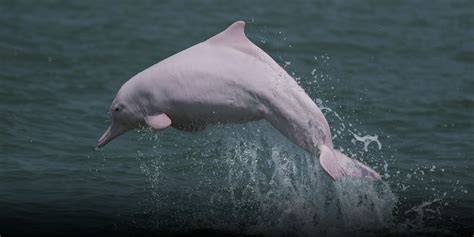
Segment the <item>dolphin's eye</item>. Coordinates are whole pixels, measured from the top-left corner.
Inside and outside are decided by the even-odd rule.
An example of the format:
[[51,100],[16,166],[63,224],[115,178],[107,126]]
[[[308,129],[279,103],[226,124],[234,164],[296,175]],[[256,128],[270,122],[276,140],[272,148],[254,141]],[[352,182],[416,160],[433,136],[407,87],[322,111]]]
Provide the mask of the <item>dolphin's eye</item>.
[[115,108],[115,111],[119,111],[120,109],[119,108]]

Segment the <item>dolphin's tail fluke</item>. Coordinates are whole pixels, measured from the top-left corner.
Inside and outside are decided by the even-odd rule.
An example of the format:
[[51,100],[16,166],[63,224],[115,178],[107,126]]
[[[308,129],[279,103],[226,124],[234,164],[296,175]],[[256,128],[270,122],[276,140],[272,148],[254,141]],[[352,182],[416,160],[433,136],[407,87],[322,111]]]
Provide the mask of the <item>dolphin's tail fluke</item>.
[[334,180],[338,178],[343,176],[362,177],[368,177],[376,179],[380,179],[381,177],[377,172],[356,160],[350,158],[340,152],[325,145],[319,146],[320,152],[320,163],[324,171]]

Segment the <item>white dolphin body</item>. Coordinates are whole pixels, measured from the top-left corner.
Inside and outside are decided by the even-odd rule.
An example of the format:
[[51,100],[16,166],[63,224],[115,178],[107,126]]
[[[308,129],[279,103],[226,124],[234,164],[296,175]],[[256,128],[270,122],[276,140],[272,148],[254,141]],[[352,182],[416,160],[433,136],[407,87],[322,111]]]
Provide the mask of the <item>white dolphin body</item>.
[[122,86],[111,106],[112,124],[106,132],[99,140],[97,146],[102,147],[116,137],[129,130],[146,124],[157,130],[172,126],[179,129],[192,131],[203,129],[206,124],[231,122],[236,123],[264,119],[268,121],[291,141],[315,156],[319,155],[321,166],[334,179],[343,176],[351,176],[381,178],[376,172],[355,160],[349,158],[333,148],[329,125],[321,111],[295,80],[268,55],[246,37],[244,32],[245,22],[239,21],[234,23],[224,31],[205,41],[180,52],[160,62],[137,74]]

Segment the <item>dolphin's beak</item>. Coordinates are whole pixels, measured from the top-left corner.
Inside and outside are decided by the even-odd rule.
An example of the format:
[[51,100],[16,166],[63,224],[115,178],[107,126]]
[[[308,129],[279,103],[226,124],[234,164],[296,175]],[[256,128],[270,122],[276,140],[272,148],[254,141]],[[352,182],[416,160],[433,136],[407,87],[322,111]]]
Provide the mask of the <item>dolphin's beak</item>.
[[95,145],[99,148],[101,148],[103,147],[115,138],[126,132],[128,130],[121,126],[114,123],[112,123],[112,124],[101,137],[98,141],[97,145]]

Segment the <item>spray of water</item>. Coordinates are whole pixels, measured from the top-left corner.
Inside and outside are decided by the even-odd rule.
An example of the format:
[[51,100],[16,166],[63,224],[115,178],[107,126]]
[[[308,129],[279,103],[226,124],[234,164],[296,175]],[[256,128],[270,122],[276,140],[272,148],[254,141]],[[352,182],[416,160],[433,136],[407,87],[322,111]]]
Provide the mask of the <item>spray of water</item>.
[[[175,210],[174,218],[172,226],[191,229],[208,228],[251,234],[265,234],[276,236],[321,234],[326,235],[338,235],[355,231],[366,231],[379,232],[393,225],[394,221],[392,212],[397,202],[397,198],[385,183],[364,179],[344,179],[334,182],[322,172],[317,159],[289,142],[268,124],[263,122],[242,125],[221,125],[197,136],[195,142],[202,149],[183,151],[178,155],[186,157],[178,163],[163,156],[166,144],[158,147],[151,155],[160,153],[161,161],[147,160],[148,155],[139,153],[142,169],[151,183],[150,189],[155,200],[157,213],[163,212],[168,213],[170,208]],[[161,215],[157,214],[156,228],[168,228]],[[172,180],[169,176],[176,175],[176,169],[183,169],[182,177]],[[179,215],[187,215],[186,210],[194,210],[193,216],[184,217]],[[153,139],[158,144],[163,144],[156,135]],[[175,195],[180,196],[181,202],[169,202],[177,199]],[[187,182],[181,182],[190,178],[194,179]]]
[[[340,234],[362,229],[379,230],[392,224],[392,210],[396,202],[396,198],[387,187],[369,180],[362,180],[346,179],[333,183],[321,170],[317,159],[286,142],[280,142],[285,138],[275,135],[262,139],[272,145],[266,156],[260,156],[258,150],[266,146],[251,141],[241,142],[234,138],[228,138],[226,144],[240,143],[226,158],[231,168],[228,174],[228,181],[233,192],[233,198],[237,205],[248,200],[254,200],[258,211],[257,218],[253,225],[248,226],[247,231],[254,234],[264,233],[272,235],[307,235],[316,233],[327,234]],[[246,198],[241,199],[243,193],[250,194]],[[248,184],[244,188],[240,187],[244,183]],[[239,189],[239,193],[234,192]]]
[[[149,133],[142,133],[140,140],[154,144],[150,154],[137,153],[143,171],[150,183],[151,201],[155,204],[151,207],[154,218],[153,228],[178,231],[206,228],[250,234],[262,234],[274,236],[304,236],[311,235],[338,236],[345,234],[361,233],[376,235],[391,233],[397,234],[425,229],[427,220],[437,218],[450,195],[432,187],[428,189],[432,194],[419,204],[401,205],[407,199],[403,195],[407,190],[418,187],[411,180],[423,181],[426,173],[435,172],[436,166],[418,167],[407,173],[391,169],[389,164],[394,162],[394,157],[385,158],[379,135],[370,135],[358,130],[353,122],[330,108],[320,98],[315,101],[328,118],[332,116],[331,127],[334,141],[346,136],[351,136],[352,147],[337,147],[352,157],[369,164],[384,176],[384,181],[378,182],[371,180],[346,178],[333,183],[321,170],[317,158],[294,146],[268,124],[261,122],[239,125],[218,125],[192,136],[188,133],[170,132],[166,140]],[[315,67],[304,81],[309,85],[318,85],[331,78],[325,71]],[[320,65],[329,65],[329,55],[320,55],[313,58]],[[291,72],[291,61],[278,57],[286,69],[301,83],[301,79]],[[465,190],[458,184],[453,184],[453,192]],[[263,44],[267,42],[266,37],[260,37]]]

